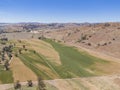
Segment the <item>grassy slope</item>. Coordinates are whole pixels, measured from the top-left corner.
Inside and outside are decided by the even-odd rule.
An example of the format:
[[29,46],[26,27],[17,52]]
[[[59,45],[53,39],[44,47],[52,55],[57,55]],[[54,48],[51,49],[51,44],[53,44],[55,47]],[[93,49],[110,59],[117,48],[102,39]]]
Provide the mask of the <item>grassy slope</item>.
[[[84,52],[80,52],[76,49],[73,47],[64,46],[63,44],[57,43],[53,41],[49,40],[44,40],[48,43],[52,45],[55,50],[59,53],[61,62],[62,63],[61,65],[57,65],[46,58],[45,55],[43,55],[39,53],[34,53],[32,48],[27,51],[22,50],[23,54],[20,54],[19,57],[22,62],[28,67],[38,76],[44,77],[42,78],[45,79],[55,79],[56,77],[59,78],[73,78],[80,77],[93,76],[103,74],[102,70],[98,70],[95,65],[98,63],[102,64],[104,67],[108,62],[107,62],[101,59],[91,56],[88,54]],[[0,73],[0,81],[3,83],[8,83],[13,82],[12,71],[3,71],[1,72]],[[28,43],[25,43],[23,39],[22,43],[18,43],[17,41],[10,41],[16,43],[16,47],[14,48],[13,49],[14,53],[16,53],[20,47],[21,49],[23,44],[25,44],[27,48],[28,47],[29,47]],[[39,45],[40,44],[39,42],[37,47],[36,45],[36,47],[41,48]],[[36,65],[44,66],[42,68]],[[43,69],[44,68],[46,69]],[[5,79],[6,78],[8,79]]]
[[56,50],[57,52],[58,50],[61,59],[62,65],[63,66],[56,67],[53,65],[52,65],[56,70],[62,78],[69,78],[77,76],[92,76],[97,75],[97,73],[93,71],[92,71],[93,73],[90,72],[86,69],[92,70],[96,70],[96,67],[93,66],[97,63],[102,63],[103,65],[109,63],[106,61],[89,55],[89,54],[82,52],[80,52],[76,49],[72,47],[65,46],[63,45],[50,40],[44,40],[47,42],[51,44]]
[[[50,75],[45,74],[47,73],[43,71],[39,68],[38,68],[36,64],[41,64],[46,66],[47,67],[46,63],[44,62],[44,58],[38,54],[36,52],[35,54],[31,51],[29,51],[29,53],[19,55],[19,57],[23,62],[26,66],[27,66],[38,76],[40,76],[44,78],[45,79],[52,79],[48,76]],[[35,55],[32,57],[28,57],[31,55]]]
[[59,43],[57,43],[53,41],[49,40],[45,40],[46,42],[51,44],[58,53],[59,53],[62,64],[63,65],[56,65],[53,63],[49,61],[51,60],[45,59],[47,58],[39,53],[33,53],[33,51],[31,50],[28,51],[28,53],[26,53],[19,55],[19,57],[23,62],[26,65],[35,73],[36,73],[37,76],[41,76],[45,79],[55,79],[55,78],[50,76],[49,73],[49,72],[42,70],[42,68],[37,67],[36,64],[43,65],[47,68],[51,69],[51,73],[56,74],[54,75],[58,75],[58,78],[70,78],[81,77],[79,76],[83,77],[92,76],[103,74],[102,70],[98,70],[95,65],[97,63],[101,63],[99,64],[105,65],[109,63],[109,62],[106,61],[92,56],[84,52],[80,52],[76,49],[73,47],[71,47],[65,46]]

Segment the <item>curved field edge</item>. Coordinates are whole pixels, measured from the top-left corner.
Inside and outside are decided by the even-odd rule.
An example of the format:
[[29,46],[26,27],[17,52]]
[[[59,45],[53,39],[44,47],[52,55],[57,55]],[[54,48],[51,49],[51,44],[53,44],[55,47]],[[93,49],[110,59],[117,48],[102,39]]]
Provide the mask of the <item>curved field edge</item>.
[[[34,54],[32,50],[28,50],[28,53],[26,53],[19,55],[19,57],[23,63],[27,66],[38,76],[40,76],[44,79],[49,79],[64,78],[68,78],[85,77],[101,75],[105,75],[106,74],[103,69],[106,65],[110,64],[110,62],[99,58],[94,57],[84,52],[81,52],[76,49],[76,48],[63,45],[64,44],[57,43],[51,40],[48,39],[44,40],[44,41],[52,45],[53,47],[59,54],[61,62],[61,65],[56,65],[56,64],[51,62],[48,58],[41,54],[36,52]],[[38,65],[39,63],[40,67],[42,65],[45,67],[50,69],[48,72],[48,69],[44,70],[36,65]],[[103,68],[99,68],[95,65],[100,65],[104,66]],[[50,75],[50,73],[54,74],[54,76],[52,75]]]
[[[59,69],[56,67],[55,66],[56,71],[59,71],[57,72],[61,71],[60,75],[64,78],[70,78],[80,76],[82,77],[91,76],[101,75],[105,74],[104,71],[101,70],[103,69],[102,67],[100,71],[100,69],[98,70],[96,66],[96,64],[106,66],[106,65],[110,64],[110,62],[96,57],[90,55],[85,52],[81,52],[76,49],[77,48],[66,46],[57,42],[55,42],[49,39],[47,39],[43,40],[51,44],[59,54],[60,55],[60,59],[62,64],[59,68],[61,69]],[[54,68],[54,65],[53,66]]]
[[[38,76],[44,77],[42,78],[45,79],[49,79],[64,78],[68,78],[85,77],[101,75],[104,75],[108,73],[103,69],[107,66],[106,65],[112,64],[110,62],[99,58],[94,57],[84,52],[81,52],[76,49],[77,48],[66,46],[64,45],[53,41],[48,39],[44,40],[44,41],[52,45],[52,46],[59,54],[61,62],[61,65],[57,65],[49,60],[46,56],[40,53],[34,53],[33,50],[28,50],[28,52],[23,54],[19,55],[19,57],[23,63],[27,66]],[[45,70],[41,67],[39,67],[39,65],[44,67],[45,68],[49,68]],[[102,68],[97,66],[102,66]],[[54,75],[54,76],[52,75],[53,73]],[[39,47],[39,42],[38,45]]]
[[[66,46],[63,44],[56,42],[53,41],[49,39],[46,39],[42,41],[42,42],[46,42],[48,44],[52,45],[52,49],[55,49],[56,52],[58,52],[60,59],[61,64],[54,63],[54,62],[47,57],[41,53],[36,51],[35,53],[34,50],[35,52],[34,48],[29,47],[35,45],[31,43],[32,44],[26,43],[23,39],[22,41],[21,39],[22,43],[19,43],[16,41],[15,40],[16,46],[17,47],[13,48],[14,53],[12,54],[18,53],[18,50],[21,49],[22,49],[22,54],[18,54],[18,57],[22,62],[25,65],[30,69],[31,69],[34,74],[39,77],[40,76],[44,79],[48,80],[49,79],[53,79],[64,78],[62,79],[69,78],[87,77],[93,76],[97,76],[113,74],[113,72],[117,72],[116,73],[119,71],[120,67],[116,67],[116,66],[120,65],[109,61],[108,61],[92,56],[87,53],[82,51],[78,51],[77,48],[68,46]],[[11,70],[8,75],[10,79],[7,79],[10,81],[6,81],[6,79],[3,74],[4,74],[3,72],[1,75],[0,80],[1,83],[12,83],[14,78],[12,74],[14,72]],[[42,48],[41,46],[39,47],[40,43],[37,43],[39,44],[33,47],[41,48]],[[22,46],[25,45],[26,45],[27,51],[24,50]],[[41,42],[41,41],[42,40],[37,40],[37,42]],[[29,43],[32,40],[28,40]],[[111,70],[113,68],[114,66],[114,70]],[[21,72],[18,73],[21,74]],[[10,41],[13,42],[15,41]],[[109,69],[110,67],[111,69]],[[4,78],[1,78],[2,77]]]

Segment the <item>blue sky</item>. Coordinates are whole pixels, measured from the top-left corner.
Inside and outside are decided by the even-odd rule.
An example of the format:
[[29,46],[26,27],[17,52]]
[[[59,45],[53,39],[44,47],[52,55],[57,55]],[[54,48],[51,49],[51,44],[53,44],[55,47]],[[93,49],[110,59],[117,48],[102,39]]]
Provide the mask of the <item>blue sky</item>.
[[61,23],[74,22],[79,22],[77,23],[86,22],[119,22],[120,20],[120,0],[0,0],[0,22],[13,22],[11,23],[18,22],[39,22],[46,23],[57,22]]

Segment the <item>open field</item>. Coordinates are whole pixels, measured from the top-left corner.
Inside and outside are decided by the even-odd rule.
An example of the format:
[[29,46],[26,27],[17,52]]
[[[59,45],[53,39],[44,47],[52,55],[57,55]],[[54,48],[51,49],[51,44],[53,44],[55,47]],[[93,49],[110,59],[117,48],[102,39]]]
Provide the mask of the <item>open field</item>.
[[[13,57],[12,59],[11,66],[12,67],[10,67],[13,73],[14,81],[14,82],[18,80],[22,81],[33,80],[37,80],[37,78],[35,74],[27,67],[23,64],[19,58]],[[20,75],[20,73],[21,73],[21,74]],[[27,78],[26,79],[26,77],[27,77]]]
[[[48,90],[110,90],[114,89],[115,90],[119,90],[119,86],[117,86],[119,82],[119,76],[115,75],[120,73],[120,63],[99,58],[91,55],[83,50],[81,50],[75,47],[64,45],[63,43],[52,41],[54,40],[46,39],[42,40],[34,39],[24,39],[20,40],[11,40],[7,42],[7,44],[11,43],[16,45],[12,48],[13,50],[13,55],[12,59],[10,63],[10,71],[6,71],[2,69],[3,65],[0,65],[0,83],[3,84],[8,83],[12,83],[19,79],[20,83],[28,80],[37,81],[37,77],[41,76],[44,80]],[[36,86],[34,87],[29,89],[26,87],[24,87],[24,90],[35,90]],[[107,83],[109,84],[105,87],[104,88],[104,84],[108,84]],[[19,53],[19,49],[21,49],[21,54]],[[15,54],[19,54],[16,58]],[[9,86],[13,88],[13,85]],[[112,76],[107,76],[107,75],[111,75]],[[111,80],[111,83],[108,82]]]
[[[36,52],[35,55],[32,50],[27,51],[27,54],[25,51],[24,54],[19,55],[19,57],[23,62],[26,65],[31,69],[32,69],[34,73],[36,73],[37,76],[41,76],[45,79],[55,79],[55,77],[58,78],[70,78],[83,76],[90,76],[106,74],[101,70],[103,69],[99,70],[98,71],[97,66],[95,67],[94,68],[95,64],[100,64],[104,66],[107,66],[105,65],[110,64],[110,62],[97,58],[94,57],[86,54],[87,53],[82,52],[78,52],[75,48],[71,47],[65,46],[61,44],[53,42],[54,41],[47,40],[47,42],[51,44],[53,47],[59,54],[62,65],[58,65],[56,64],[48,58],[46,58],[46,54]],[[44,68],[42,69],[47,71],[45,72],[44,72],[39,68]],[[34,47],[35,44],[31,44],[32,47]],[[36,45],[36,47],[42,48],[40,47]],[[55,57],[54,59],[57,61],[57,60]],[[54,77],[51,76],[53,76],[52,73],[54,74]],[[39,50],[41,49],[36,49]],[[31,48],[33,49],[35,48]],[[30,43],[29,44],[30,46]],[[49,74],[50,73],[52,74]]]
[[30,40],[32,41],[25,40],[25,42],[29,44],[31,47],[29,48],[31,48],[37,52],[43,55],[52,62],[59,65],[60,63],[61,65],[61,63],[60,59],[59,54],[52,46],[52,45],[41,40],[42,41],[38,40]]
[[[44,79],[48,79],[67,78],[73,78],[82,77],[97,76],[110,74],[114,74],[114,72],[113,70],[109,70],[109,68],[106,68],[106,66],[111,68],[114,67],[116,73],[119,71],[116,71],[120,68],[118,64],[114,62],[108,61],[92,56],[87,53],[83,51],[78,51],[77,48],[73,47],[71,47],[55,42],[51,40],[46,39],[45,41],[38,40],[31,39],[33,40],[21,40],[21,42],[17,41],[18,40],[13,41],[9,41],[9,43],[16,43],[16,45],[13,49],[13,54],[18,53],[18,49],[22,49],[22,54],[18,54],[18,58],[14,56],[12,61],[11,62],[11,73],[7,75],[11,75],[14,79],[14,81],[15,81],[19,79],[21,81],[32,80],[36,80],[37,78],[35,77],[40,76]],[[25,45],[25,47],[27,50],[26,52],[22,45]],[[21,75],[22,70],[24,74],[25,75]],[[30,73],[30,77],[29,75]]]

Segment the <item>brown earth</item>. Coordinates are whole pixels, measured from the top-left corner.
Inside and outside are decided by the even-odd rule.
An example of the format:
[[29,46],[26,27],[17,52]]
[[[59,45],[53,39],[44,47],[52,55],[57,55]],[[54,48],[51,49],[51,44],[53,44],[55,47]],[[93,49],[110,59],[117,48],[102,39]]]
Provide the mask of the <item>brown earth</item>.
[[21,60],[18,59],[20,58],[13,57],[11,62],[10,67],[13,73],[14,81],[18,80],[21,81],[33,80],[37,80],[37,76],[25,65],[23,64]]

